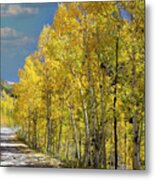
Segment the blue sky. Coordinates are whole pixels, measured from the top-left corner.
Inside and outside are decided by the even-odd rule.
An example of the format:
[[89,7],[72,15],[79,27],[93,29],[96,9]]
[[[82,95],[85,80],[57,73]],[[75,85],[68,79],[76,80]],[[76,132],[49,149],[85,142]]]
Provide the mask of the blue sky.
[[53,22],[53,18],[56,11],[58,7],[58,3],[49,3],[37,4],[31,3],[33,4],[2,4],[1,7],[1,63],[1,79],[9,81],[17,81],[19,80],[18,75],[18,69],[23,67],[25,59],[29,54],[34,52],[37,48],[38,39],[39,35],[42,30],[43,26],[47,24],[51,24]]
[[[23,67],[25,59],[28,55],[32,53],[37,49],[38,39],[39,35],[42,30],[43,26],[47,24],[52,24],[54,15],[58,7],[58,3],[28,3],[24,4],[1,4],[1,25],[0,29],[1,34],[1,38],[0,42],[1,46],[1,79],[9,81],[17,82],[19,80],[18,73],[18,69]],[[124,18],[129,19],[129,14],[125,10],[121,10],[121,13]]]

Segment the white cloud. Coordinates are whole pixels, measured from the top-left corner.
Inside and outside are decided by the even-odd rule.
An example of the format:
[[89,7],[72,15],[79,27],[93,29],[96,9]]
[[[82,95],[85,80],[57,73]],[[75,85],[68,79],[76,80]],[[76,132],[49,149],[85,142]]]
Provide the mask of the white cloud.
[[24,36],[22,37],[17,39],[5,40],[1,40],[1,44],[4,45],[11,45],[20,46],[18,45],[22,46],[28,44],[34,43],[35,41],[35,39],[33,37],[29,36]]
[[24,7],[20,5],[14,4],[6,5],[8,4],[2,4],[1,7],[1,16],[4,17],[14,16],[26,14],[36,14],[40,11],[39,10],[38,8],[27,7]]
[[33,37],[31,36],[24,35],[23,33],[17,31],[13,28],[7,27],[2,27],[1,29],[0,27],[1,41],[2,46],[5,45],[23,45],[33,43],[35,41]]
[[4,27],[0,28],[0,30],[1,34],[0,34],[2,38],[14,37],[18,37],[22,35],[22,33],[18,32],[14,29],[9,27]]

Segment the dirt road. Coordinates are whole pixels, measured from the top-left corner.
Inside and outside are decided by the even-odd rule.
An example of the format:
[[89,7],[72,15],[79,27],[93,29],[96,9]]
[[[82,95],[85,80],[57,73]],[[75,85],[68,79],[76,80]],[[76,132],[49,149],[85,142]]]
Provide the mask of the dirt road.
[[19,167],[17,166],[24,167],[48,167],[59,168],[63,165],[62,164],[59,160],[51,158],[50,156],[40,153],[38,153],[31,149],[25,144],[17,139],[16,133],[17,129],[7,128],[3,127],[5,128],[1,128],[1,135],[0,133],[1,140],[0,149],[1,157],[0,162],[1,166],[14,166]]

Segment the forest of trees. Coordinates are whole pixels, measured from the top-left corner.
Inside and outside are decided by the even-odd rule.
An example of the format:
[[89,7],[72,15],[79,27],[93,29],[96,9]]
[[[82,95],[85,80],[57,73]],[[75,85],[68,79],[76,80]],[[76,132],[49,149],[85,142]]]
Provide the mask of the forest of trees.
[[19,137],[25,141],[29,146],[41,152],[47,153],[61,160],[66,163],[66,167],[89,168],[116,169],[145,169],[145,130],[144,107],[144,68],[145,62],[144,57],[145,53],[144,44],[144,0],[129,2],[88,2],[60,3],[52,24],[44,27],[39,37],[37,50],[26,58],[24,68],[19,70],[20,81],[14,85],[14,101],[10,103],[14,103],[14,121],[19,127]]
[[0,118],[1,122],[0,120],[0,125],[3,126],[14,126],[13,116],[14,112],[14,104],[13,91],[12,93],[13,89],[13,85],[8,84],[6,81],[2,80],[0,82],[0,116],[1,114]]

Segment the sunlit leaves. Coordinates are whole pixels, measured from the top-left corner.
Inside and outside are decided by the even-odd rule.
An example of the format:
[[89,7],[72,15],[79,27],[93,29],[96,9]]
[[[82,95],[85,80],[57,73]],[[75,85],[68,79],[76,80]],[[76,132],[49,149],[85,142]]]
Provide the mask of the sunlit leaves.
[[[77,168],[80,163],[85,167],[92,167],[105,168],[99,159],[97,165],[93,162],[90,166],[88,161],[86,165],[82,164],[88,155],[93,157],[95,162],[96,160],[93,154],[102,155],[103,148],[102,145],[105,145],[107,159],[106,160],[107,168],[113,168],[114,166],[114,110],[116,111],[118,139],[118,164],[119,168],[132,169],[133,158],[133,117],[136,117],[138,126],[143,130],[139,131],[141,139],[140,150],[140,160],[144,163],[144,82],[144,32],[143,2],[131,2],[107,3],[103,2],[69,3],[60,3],[52,25],[44,26],[39,38],[37,51],[27,57],[23,69],[19,70],[20,81],[14,87],[14,93],[17,97],[15,108],[16,121],[22,126],[26,141],[28,141],[28,136],[30,136],[28,144],[32,144],[34,116],[37,117],[37,124],[38,148],[45,152],[49,140],[51,140],[50,149],[51,154],[67,161],[75,162]],[[132,19],[125,19],[120,13],[120,8],[132,15]],[[119,38],[118,51],[118,68],[116,72],[116,42]],[[77,154],[78,146],[80,146],[81,160],[77,159]],[[115,108],[114,101],[115,95],[117,99]],[[105,143],[101,140],[105,134]],[[86,154],[88,146],[90,154]],[[117,88],[116,95],[113,91]],[[50,129],[48,133],[48,126]]]

